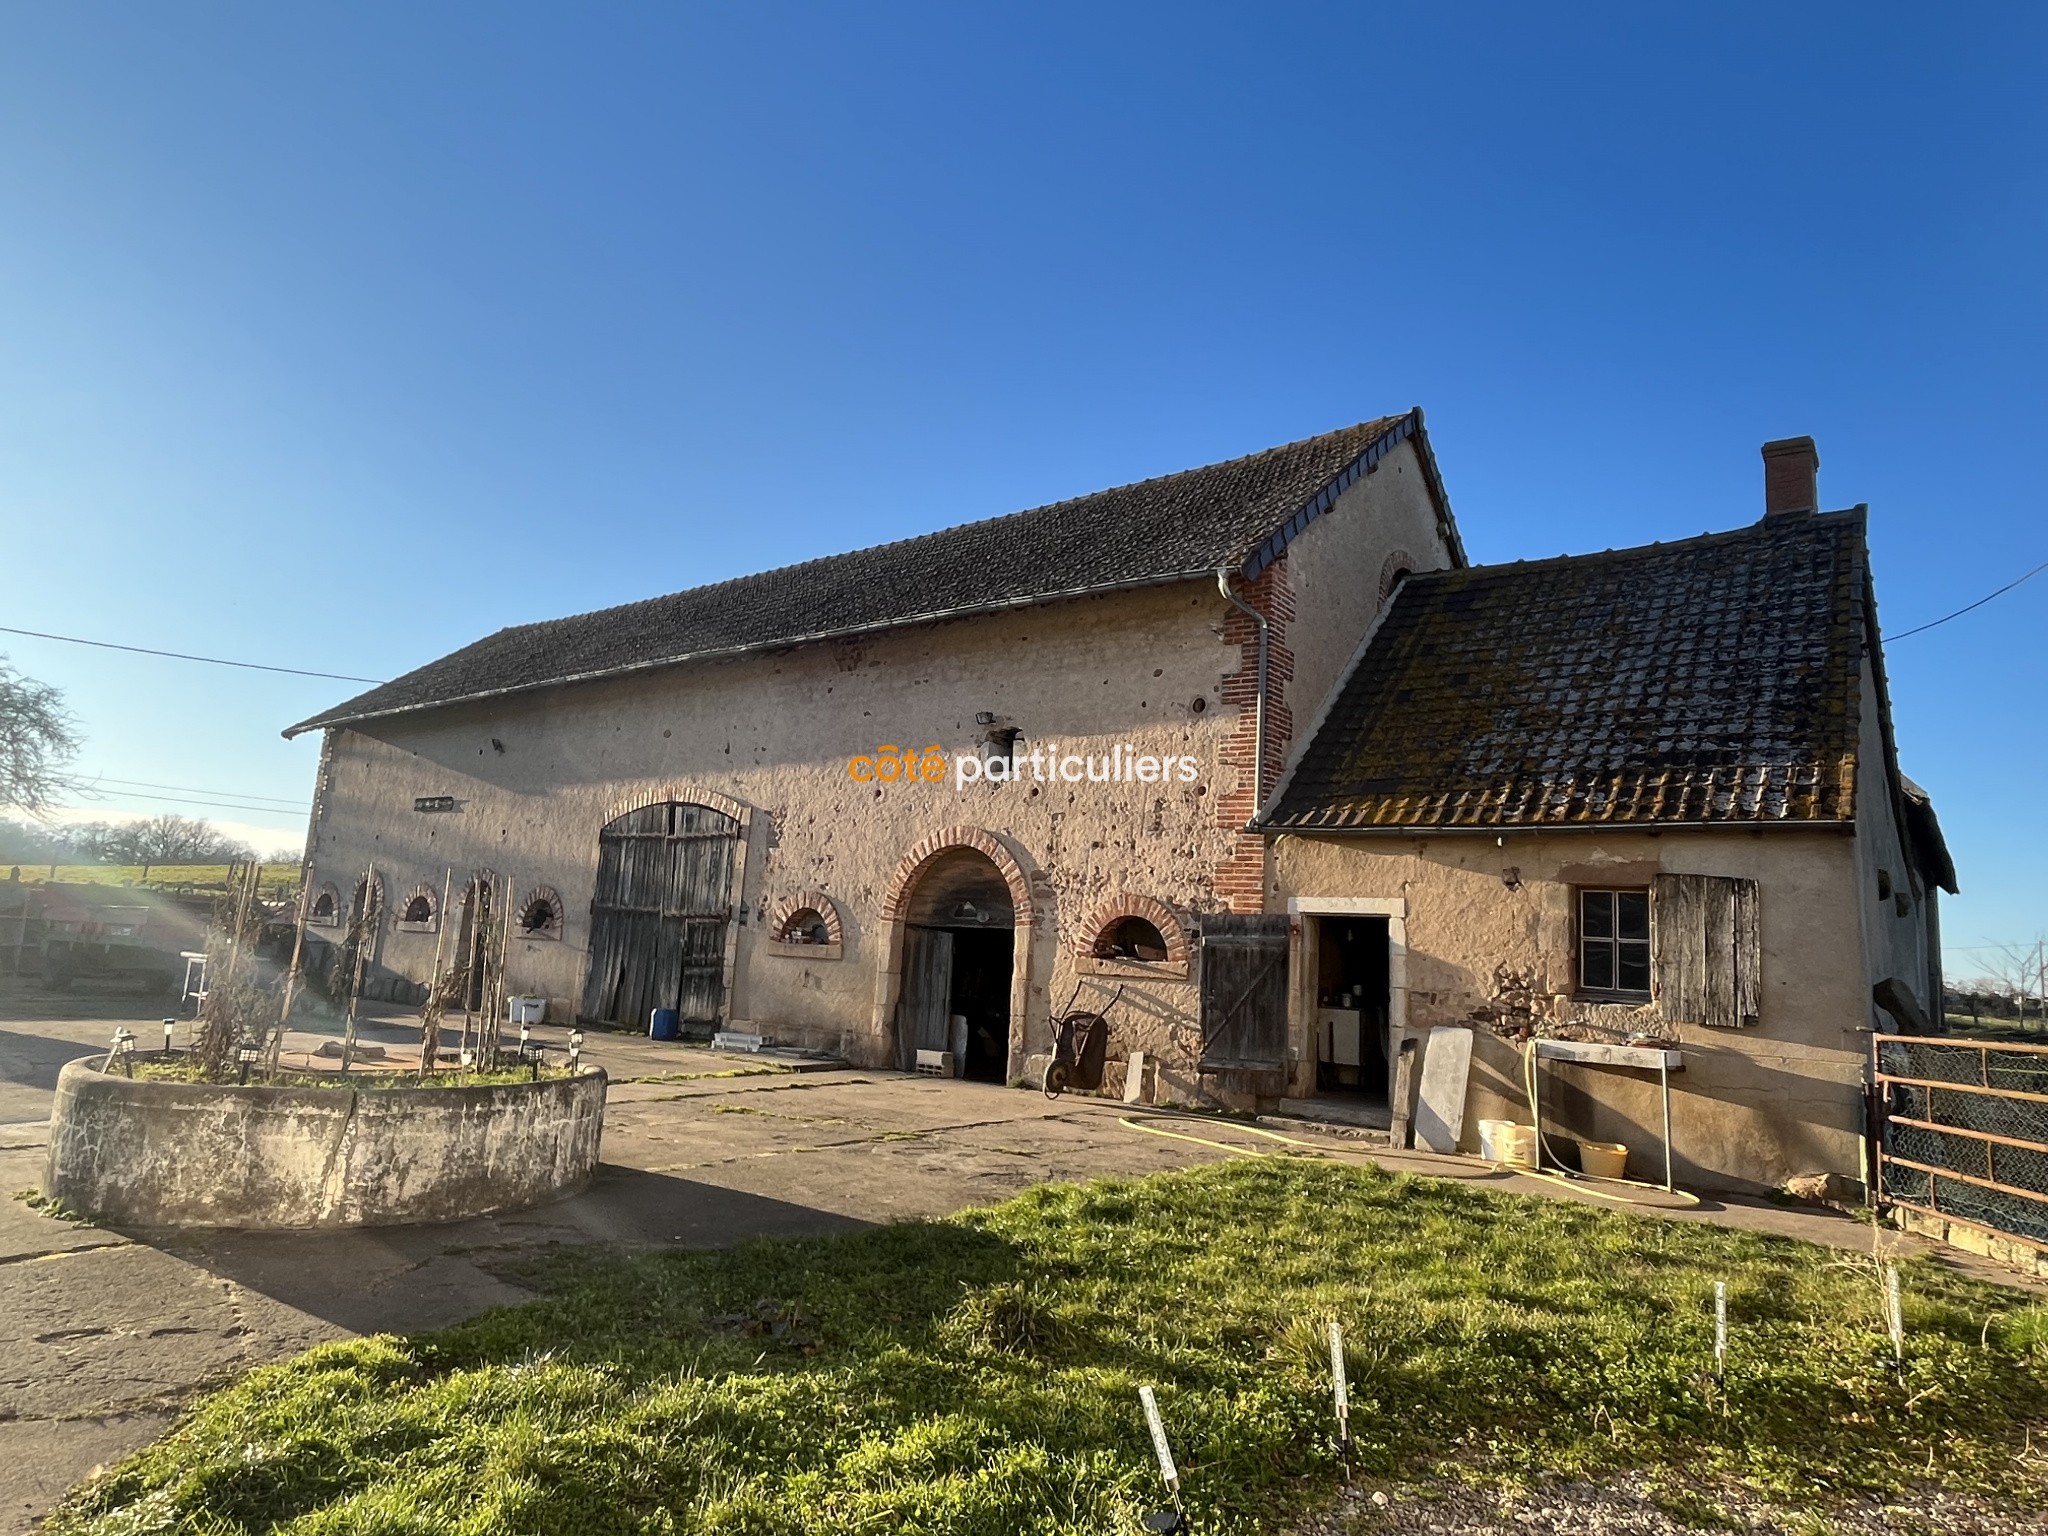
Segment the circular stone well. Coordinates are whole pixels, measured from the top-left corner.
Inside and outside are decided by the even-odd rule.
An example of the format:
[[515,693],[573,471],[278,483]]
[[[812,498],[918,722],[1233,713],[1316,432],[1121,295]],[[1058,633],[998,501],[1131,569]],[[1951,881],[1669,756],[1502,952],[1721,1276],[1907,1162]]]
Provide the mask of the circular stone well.
[[530,1083],[389,1088],[246,1086],[139,1080],[102,1072],[91,1058],[65,1065],[57,1083],[43,1193],[73,1211],[104,1222],[134,1226],[296,1229],[442,1222],[537,1205],[574,1192],[590,1181],[598,1160],[608,1078],[600,1068]]

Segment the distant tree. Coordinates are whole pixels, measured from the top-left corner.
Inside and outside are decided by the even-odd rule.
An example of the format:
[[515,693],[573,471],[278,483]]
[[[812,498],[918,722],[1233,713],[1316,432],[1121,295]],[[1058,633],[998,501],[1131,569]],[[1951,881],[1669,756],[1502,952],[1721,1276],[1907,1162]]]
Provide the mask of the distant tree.
[[118,824],[90,823],[74,828],[73,835],[78,851],[94,861],[109,864],[211,864],[253,860],[256,854],[247,844],[216,829],[205,820],[165,815]]
[[47,863],[64,861],[74,855],[74,847],[70,827],[42,826],[30,821],[0,817],[0,863]]
[[19,809],[40,817],[73,783],[63,771],[77,750],[78,739],[59,690],[23,676],[0,656],[0,808]]
[[285,846],[273,849],[264,856],[263,862],[268,865],[289,865],[297,868],[304,861],[304,846],[298,846]]

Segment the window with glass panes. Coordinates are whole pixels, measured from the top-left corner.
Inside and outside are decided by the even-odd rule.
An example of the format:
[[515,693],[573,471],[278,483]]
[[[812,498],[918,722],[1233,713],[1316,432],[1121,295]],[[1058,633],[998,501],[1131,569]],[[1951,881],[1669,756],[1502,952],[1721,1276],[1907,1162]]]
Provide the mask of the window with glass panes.
[[1648,891],[1643,889],[1580,890],[1580,987],[1586,991],[1630,994],[1645,997],[1650,993],[1650,908]]

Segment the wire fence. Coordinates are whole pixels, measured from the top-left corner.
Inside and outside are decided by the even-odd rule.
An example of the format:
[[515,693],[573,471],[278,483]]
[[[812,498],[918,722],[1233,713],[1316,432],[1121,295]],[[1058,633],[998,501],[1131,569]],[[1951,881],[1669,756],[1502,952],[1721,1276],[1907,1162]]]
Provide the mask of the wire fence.
[[1886,1200],[1985,1227],[2048,1249],[2048,1045],[1881,1035],[1876,1038],[1876,1079],[1884,1110],[1880,1152],[1880,1184]]

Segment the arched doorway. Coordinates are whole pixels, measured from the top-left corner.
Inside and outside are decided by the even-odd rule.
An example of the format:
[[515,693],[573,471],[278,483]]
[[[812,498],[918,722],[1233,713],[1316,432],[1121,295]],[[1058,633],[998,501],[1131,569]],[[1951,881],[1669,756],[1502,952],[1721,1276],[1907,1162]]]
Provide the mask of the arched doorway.
[[592,916],[589,959],[580,1014],[586,1020],[645,1030],[653,1008],[676,1008],[684,1023],[717,1023],[724,1013],[727,939],[742,828],[738,818],[707,805],[669,800],[628,811],[602,828]]
[[925,839],[900,866],[884,910],[891,927],[877,994],[877,1025],[891,1036],[897,1066],[912,1070],[920,1051],[951,1052],[957,1075],[986,1082],[1004,1082],[1021,1061],[1032,916],[1030,893],[1017,863],[1000,842],[978,829],[954,828]]

